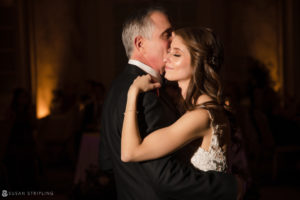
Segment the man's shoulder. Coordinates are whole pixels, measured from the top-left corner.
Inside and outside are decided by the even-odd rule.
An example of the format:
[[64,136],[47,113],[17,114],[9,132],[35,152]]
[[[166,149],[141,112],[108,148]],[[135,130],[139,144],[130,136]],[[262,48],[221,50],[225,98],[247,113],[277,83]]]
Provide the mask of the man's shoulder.
[[110,85],[110,87],[109,91],[107,95],[107,101],[111,101],[113,98],[115,103],[116,102],[119,100],[124,101],[126,100],[128,90],[130,86],[136,77],[140,75],[144,75],[142,74],[146,72],[144,72],[137,67],[133,65],[127,64],[121,73],[114,79]]
[[130,83],[138,76],[146,74],[146,72],[145,72],[136,66],[135,65],[127,64],[124,68],[123,70],[117,77],[113,82],[112,85],[115,85],[126,82],[130,82]]

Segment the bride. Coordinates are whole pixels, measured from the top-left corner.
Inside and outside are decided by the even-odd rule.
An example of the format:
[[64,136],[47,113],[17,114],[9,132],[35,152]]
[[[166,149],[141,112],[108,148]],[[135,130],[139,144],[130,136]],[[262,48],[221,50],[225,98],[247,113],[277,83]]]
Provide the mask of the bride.
[[121,143],[121,160],[124,162],[136,162],[160,158],[181,148],[192,141],[202,138],[202,142],[193,154],[190,161],[194,167],[204,171],[212,170],[221,171],[228,171],[227,155],[227,151],[230,139],[230,123],[226,113],[226,105],[222,96],[221,84],[218,73],[223,61],[223,48],[221,43],[212,31],[207,28],[183,28],[175,31],[169,52],[165,59],[165,78],[170,81],[176,81],[181,90],[181,94],[184,100],[183,105],[185,109],[185,113],[172,125],[157,130],[142,139],[140,135],[137,118],[138,110],[136,110],[139,93],[148,91],[162,86],[161,84],[153,81],[150,75],[141,76],[136,78],[132,84],[128,92],[126,108],[124,115]]

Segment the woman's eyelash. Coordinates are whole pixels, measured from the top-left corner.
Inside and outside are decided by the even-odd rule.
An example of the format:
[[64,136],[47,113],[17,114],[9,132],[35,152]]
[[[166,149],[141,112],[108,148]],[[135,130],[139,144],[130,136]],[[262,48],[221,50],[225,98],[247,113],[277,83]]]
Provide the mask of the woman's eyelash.
[[173,54],[173,56],[178,57],[180,57],[180,54]]

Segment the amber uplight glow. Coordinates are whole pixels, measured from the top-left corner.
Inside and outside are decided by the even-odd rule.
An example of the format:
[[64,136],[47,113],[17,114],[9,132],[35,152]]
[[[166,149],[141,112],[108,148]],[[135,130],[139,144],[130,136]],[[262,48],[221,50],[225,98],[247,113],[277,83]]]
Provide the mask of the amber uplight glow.
[[50,114],[50,107],[53,96],[53,92],[52,92],[57,86],[57,72],[55,71],[55,67],[49,64],[46,64],[39,68],[38,72],[38,76],[37,81],[38,79],[37,96],[37,116],[39,119],[45,117]]
[[271,45],[265,45],[258,42],[253,42],[251,46],[252,55],[256,58],[264,63],[268,69],[270,73],[270,76],[274,84],[273,89],[278,92],[282,89],[283,83],[282,70],[281,55],[278,55],[278,52],[274,51],[275,47],[276,46],[272,47]]

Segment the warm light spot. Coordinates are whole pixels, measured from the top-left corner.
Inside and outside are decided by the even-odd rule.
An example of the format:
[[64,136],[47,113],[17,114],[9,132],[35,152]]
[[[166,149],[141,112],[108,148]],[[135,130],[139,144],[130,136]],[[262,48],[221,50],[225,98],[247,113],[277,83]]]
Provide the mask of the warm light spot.
[[52,95],[53,85],[49,84],[44,87],[38,87],[37,96],[37,117],[40,118],[46,117],[46,116],[50,114],[50,106],[52,98]]
[[272,78],[273,86],[273,90],[278,91],[282,90],[283,86],[282,60],[282,52],[281,30],[280,26],[278,22],[278,12],[274,6],[278,4],[271,4],[274,5],[266,10],[257,10],[258,6],[250,7],[250,6],[246,8],[247,12],[245,16],[244,16],[247,23],[243,23],[247,44],[250,45],[246,47],[250,54],[250,56],[263,63],[269,71],[271,80]]
[[41,118],[45,117],[50,114],[50,107],[53,96],[53,90],[55,90],[57,86],[57,75],[55,69],[56,69],[53,65],[45,64],[46,65],[42,65],[39,69],[38,76],[37,98],[37,118]]
[[74,24],[72,10],[68,3],[56,4],[63,6],[58,10],[52,4],[46,3],[42,3],[34,6],[38,6],[33,15],[34,23],[34,41],[35,50],[36,84],[36,93],[37,117],[40,118],[49,115],[51,111],[51,104],[53,97],[53,91],[58,89],[58,85],[62,87],[65,80],[62,79],[63,75],[63,71],[71,63],[73,56],[72,52],[74,42],[78,42],[73,40],[73,35],[71,33],[77,34],[77,28]]
[[275,91],[278,91],[283,88],[282,87],[283,83],[282,82],[282,75],[280,72],[280,63],[278,59],[279,56],[275,50],[274,52],[275,46],[270,48],[268,45],[263,45],[258,42],[257,43],[253,42],[251,47],[253,56],[265,64],[265,65],[268,69],[270,73],[270,76],[273,82],[274,83],[273,88]]
[[38,99],[37,104],[37,118],[40,118],[38,119],[46,117],[48,115],[49,115],[50,112],[49,107],[45,102],[45,101],[42,100],[44,99]]

